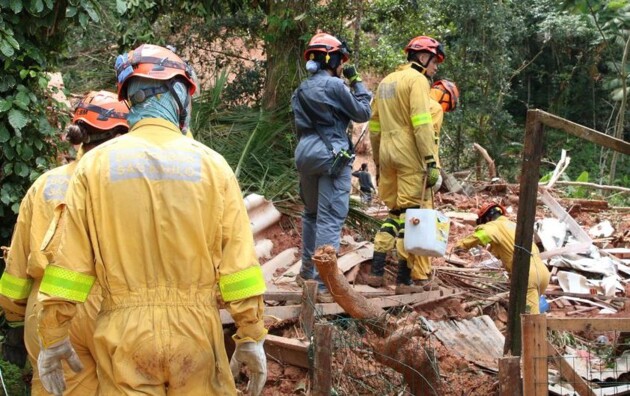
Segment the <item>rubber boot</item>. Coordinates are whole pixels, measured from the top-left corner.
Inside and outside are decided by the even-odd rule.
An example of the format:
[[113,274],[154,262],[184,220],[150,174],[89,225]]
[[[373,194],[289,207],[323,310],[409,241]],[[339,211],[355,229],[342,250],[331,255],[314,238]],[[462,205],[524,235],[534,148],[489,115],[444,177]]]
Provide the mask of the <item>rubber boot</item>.
[[366,282],[369,286],[376,287],[381,287],[383,284],[383,280],[384,270],[386,262],[386,253],[380,252],[374,252],[371,269],[371,274],[367,276]]
[[416,286],[411,279],[411,270],[408,266],[407,261],[402,259],[398,261],[397,286],[396,284],[395,294],[406,294],[420,292],[424,291],[423,286]]

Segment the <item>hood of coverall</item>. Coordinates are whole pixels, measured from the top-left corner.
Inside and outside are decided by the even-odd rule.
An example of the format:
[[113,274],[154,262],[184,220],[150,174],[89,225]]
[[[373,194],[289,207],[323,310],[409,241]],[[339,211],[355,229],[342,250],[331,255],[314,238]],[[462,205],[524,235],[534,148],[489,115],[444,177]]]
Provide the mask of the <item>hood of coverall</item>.
[[[177,102],[170,92],[166,92],[158,95],[151,96],[142,102],[133,104],[127,120],[131,129],[138,121],[147,118],[159,118],[166,119],[179,127],[179,108]],[[142,89],[161,87],[165,81],[142,78],[134,78],[129,82],[128,89],[128,97],[133,97],[134,93]],[[187,86],[182,82],[175,82],[174,89],[178,96],[182,104],[189,102],[191,99],[186,97],[189,95]],[[186,125],[189,125],[190,111],[187,116]]]

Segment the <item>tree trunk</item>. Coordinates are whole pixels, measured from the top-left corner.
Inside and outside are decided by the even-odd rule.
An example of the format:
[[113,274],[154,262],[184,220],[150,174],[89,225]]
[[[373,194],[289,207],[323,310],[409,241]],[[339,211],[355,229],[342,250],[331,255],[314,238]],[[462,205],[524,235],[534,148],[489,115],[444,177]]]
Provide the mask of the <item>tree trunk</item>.
[[440,395],[440,377],[436,358],[432,349],[428,348],[418,348],[419,342],[413,339],[422,336],[424,332],[417,322],[417,316],[413,312],[404,323],[396,323],[385,315],[385,311],[373,305],[362,295],[354,291],[338,268],[337,263],[336,248],[326,245],[316,249],[313,260],[321,277],[336,301],[353,318],[366,320],[368,326],[375,332],[366,337],[366,342],[373,346],[375,360],[401,373],[410,389],[410,393],[417,396],[424,395]]
[[306,32],[305,24],[295,19],[308,9],[308,0],[290,0],[286,1],[276,0],[270,0],[266,12],[268,22],[265,40],[265,47],[267,60],[266,69],[266,76],[262,99],[262,105],[264,109],[269,110],[288,105],[293,91],[298,85],[302,77],[300,72],[303,68],[303,53],[304,43],[299,40]]

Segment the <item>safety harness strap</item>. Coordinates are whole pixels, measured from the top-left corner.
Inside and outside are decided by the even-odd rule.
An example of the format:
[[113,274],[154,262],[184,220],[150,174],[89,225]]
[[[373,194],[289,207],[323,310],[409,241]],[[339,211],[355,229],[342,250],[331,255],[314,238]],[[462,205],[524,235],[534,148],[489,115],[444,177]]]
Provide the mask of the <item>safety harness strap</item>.
[[85,302],[95,281],[95,277],[66,269],[53,265],[49,265],[45,270],[44,276],[40,287],[40,291],[51,296],[59,297],[78,302]]
[[255,265],[244,270],[228,275],[222,276],[219,281],[219,287],[224,301],[227,302],[239,300],[263,294],[265,292],[266,288],[265,282],[261,267],[259,265]]
[[26,278],[22,278],[12,275],[5,271],[0,279],[0,294],[12,299],[16,300],[27,299],[30,293],[33,283],[33,279]]

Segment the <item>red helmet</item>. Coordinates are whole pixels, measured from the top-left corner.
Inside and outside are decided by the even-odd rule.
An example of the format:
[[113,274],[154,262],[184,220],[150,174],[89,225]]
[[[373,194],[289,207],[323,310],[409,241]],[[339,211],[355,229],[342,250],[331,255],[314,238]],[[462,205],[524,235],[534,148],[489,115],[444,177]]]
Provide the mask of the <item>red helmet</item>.
[[414,38],[409,42],[405,48],[405,52],[408,53],[411,51],[416,52],[427,52],[431,53],[435,55],[438,63],[442,63],[445,59],[445,55],[442,44],[436,40],[430,37],[426,36],[419,36]]
[[486,218],[491,214],[498,213],[502,215],[506,215],[507,213],[505,207],[501,205],[496,203],[491,202],[485,204],[478,210],[477,215],[478,215],[477,224],[483,224],[487,222]]
[[193,78],[193,74],[192,67],[171,51],[165,48],[156,45],[144,44],[133,50],[117,57],[115,65],[117,79],[118,97],[121,101],[127,99],[127,84],[130,78],[136,76],[159,80],[169,80],[177,76],[182,76],[187,83],[191,97],[196,90],[197,86]]
[[128,129],[127,117],[129,112],[127,105],[123,102],[119,101],[115,93],[104,91],[92,91],[82,98],[76,106],[74,111],[74,115],[72,121],[74,125],[80,122],[84,122],[94,128],[101,130],[111,130],[117,127],[124,127]]
[[432,85],[430,93],[432,98],[442,105],[444,112],[449,112],[455,110],[459,99],[459,92],[457,86],[452,82],[448,80],[443,79],[435,82]]
[[318,33],[312,37],[304,53],[305,60],[311,60],[315,52],[319,52],[327,54],[335,52],[340,52],[342,57],[342,63],[348,62],[349,56],[349,51],[345,42],[343,42],[331,35],[326,33]]

